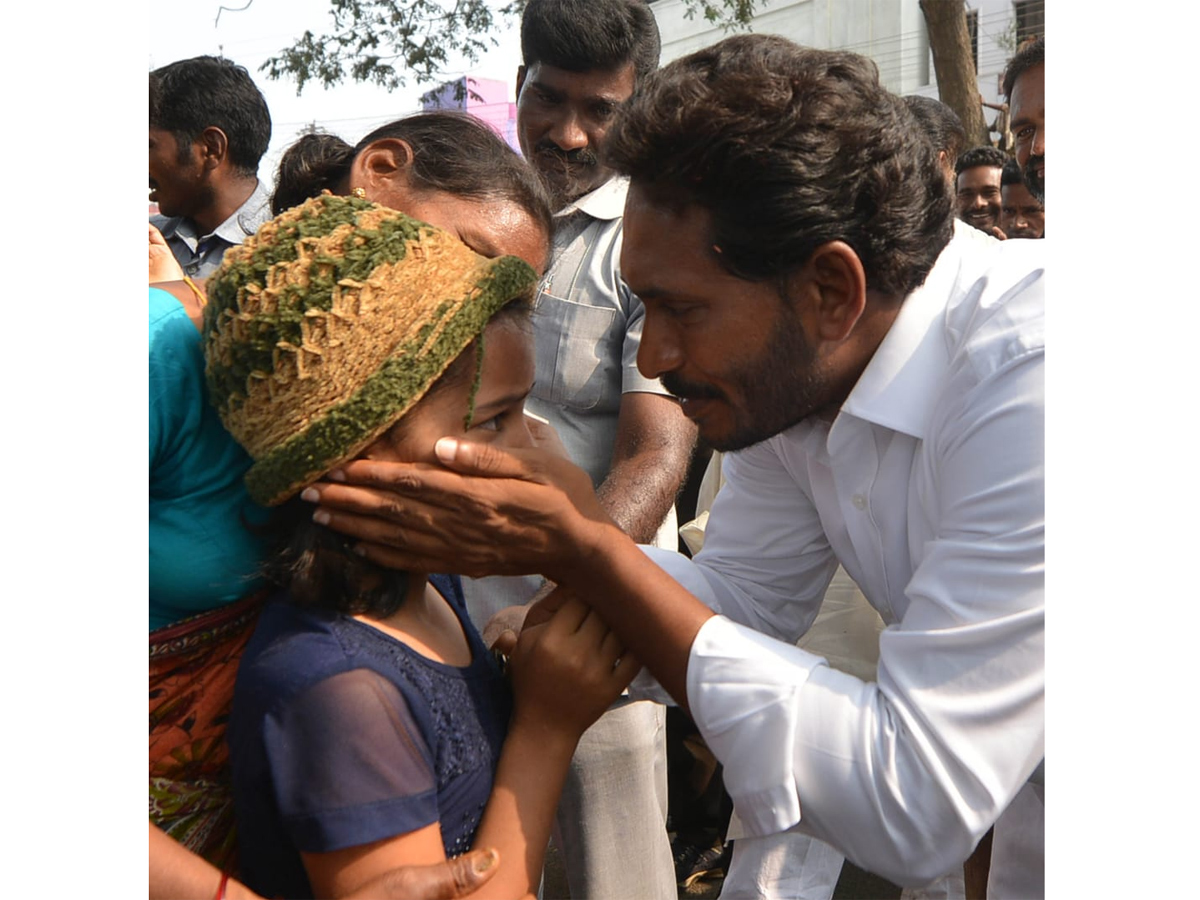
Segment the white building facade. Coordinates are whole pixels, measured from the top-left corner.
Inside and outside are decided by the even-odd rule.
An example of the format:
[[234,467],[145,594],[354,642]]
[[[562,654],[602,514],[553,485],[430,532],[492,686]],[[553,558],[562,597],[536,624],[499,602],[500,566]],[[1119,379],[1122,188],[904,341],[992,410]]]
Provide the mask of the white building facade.
[[[754,33],[778,34],[803,45],[824,49],[850,50],[872,58],[879,67],[882,83],[894,93],[938,97],[936,78],[925,22],[918,0],[759,0],[752,27]],[[1023,37],[1044,32],[1044,0],[967,0],[968,28],[972,35],[980,95],[985,102],[999,105],[1003,100],[1000,89],[1003,69]],[[663,64],[739,32],[725,31],[704,20],[700,13],[687,20],[685,0],[657,0],[651,4],[661,32]],[[984,109],[984,118],[990,125],[996,118],[995,110]]]

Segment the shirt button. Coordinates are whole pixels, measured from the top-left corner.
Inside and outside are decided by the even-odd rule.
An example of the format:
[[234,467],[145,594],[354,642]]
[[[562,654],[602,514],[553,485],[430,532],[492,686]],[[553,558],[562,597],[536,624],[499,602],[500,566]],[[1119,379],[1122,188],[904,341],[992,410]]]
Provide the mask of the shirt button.
[[867,505],[865,497],[861,494],[855,494],[852,498],[852,503],[855,508],[859,510],[865,510]]

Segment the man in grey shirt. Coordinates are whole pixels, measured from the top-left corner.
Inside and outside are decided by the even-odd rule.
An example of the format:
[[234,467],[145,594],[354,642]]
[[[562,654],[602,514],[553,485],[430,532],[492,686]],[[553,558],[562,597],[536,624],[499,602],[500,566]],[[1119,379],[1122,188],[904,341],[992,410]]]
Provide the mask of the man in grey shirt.
[[[574,461],[589,473],[610,516],[637,541],[650,544],[661,531],[665,547],[678,548],[673,501],[685,477],[696,431],[657,379],[645,379],[635,366],[645,312],[621,278],[619,268],[626,183],[599,164],[597,152],[614,112],[632,93],[638,79],[658,67],[659,37],[653,14],[638,0],[529,0],[521,22],[523,63],[517,74],[517,126],[521,148],[553,194],[558,210],[553,257],[535,304],[536,376],[526,408],[551,422]],[[666,831],[665,707],[623,698],[582,737],[565,786],[556,824],[572,897],[594,900],[673,900],[677,895],[670,845]],[[541,584],[540,578],[493,578],[465,583],[468,609],[481,628],[498,609],[527,602]]]
[[172,63],[149,73],[149,199],[158,203],[160,215],[150,217],[188,276],[203,279],[216,270],[227,248],[240,243],[270,217],[268,189],[257,180],[257,168],[270,140],[271,124],[266,102],[244,68],[222,58],[203,56]]

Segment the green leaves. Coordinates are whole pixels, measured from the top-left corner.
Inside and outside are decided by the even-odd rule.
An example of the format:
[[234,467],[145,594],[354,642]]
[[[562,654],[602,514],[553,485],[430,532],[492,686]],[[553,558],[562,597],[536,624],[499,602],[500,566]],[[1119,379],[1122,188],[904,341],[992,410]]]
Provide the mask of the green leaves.
[[[329,0],[333,26],[328,34],[316,35],[307,30],[294,43],[266,61],[260,68],[271,80],[295,79],[298,96],[311,80],[329,88],[346,80],[377,84],[390,91],[405,86],[411,78],[418,84],[440,83],[451,60],[476,63],[486,51],[500,44],[493,35],[498,21],[519,21],[525,0],[511,0],[502,6],[495,0]],[[699,10],[707,20],[728,29],[748,29],[758,0],[686,0],[689,19]]]
[[685,18],[693,19],[697,11],[702,12],[706,21],[721,26],[723,30],[749,30],[757,0],[721,0],[717,3],[710,0],[688,0]]
[[482,54],[499,43],[492,35],[496,19],[487,0],[403,0],[330,0],[333,27],[329,33],[317,37],[310,30],[259,67],[270,79],[294,78],[299,95],[308,81],[319,81],[326,89],[350,77],[353,81],[373,83],[392,91],[407,84],[410,77],[420,84],[439,81],[449,60],[461,57],[474,64]]

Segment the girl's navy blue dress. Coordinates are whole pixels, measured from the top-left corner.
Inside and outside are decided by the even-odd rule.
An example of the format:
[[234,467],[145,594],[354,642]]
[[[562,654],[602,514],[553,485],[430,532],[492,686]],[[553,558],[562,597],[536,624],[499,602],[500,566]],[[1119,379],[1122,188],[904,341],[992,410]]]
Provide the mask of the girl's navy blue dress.
[[299,853],[330,851],[377,841],[440,822],[447,857],[469,850],[490,792],[511,709],[511,696],[497,666],[466,614],[459,578],[434,575],[429,581],[452,603],[472,649],[472,663],[463,669],[431,661],[386,635],[345,615],[300,609],[283,598],[267,606],[240,664],[229,731],[242,880],[262,896],[313,897]]

